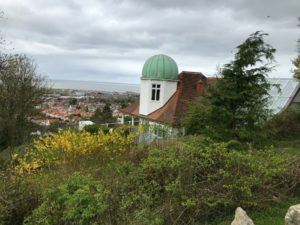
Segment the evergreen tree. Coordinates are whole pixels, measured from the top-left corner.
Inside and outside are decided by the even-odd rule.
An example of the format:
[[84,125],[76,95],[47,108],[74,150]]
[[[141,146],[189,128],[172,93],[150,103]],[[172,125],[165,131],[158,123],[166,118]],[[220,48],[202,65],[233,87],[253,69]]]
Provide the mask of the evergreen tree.
[[293,63],[295,67],[293,70],[294,74],[294,77],[300,80],[300,55],[298,55],[298,57],[293,60]]
[[97,124],[112,123],[116,121],[117,120],[113,117],[111,108],[109,103],[106,103],[103,109],[101,110],[98,108],[95,112],[95,113],[91,118],[92,121]]
[[[294,76],[295,78],[300,79],[300,37],[298,40],[298,53],[299,53],[297,57],[292,61],[295,67],[293,70]],[[300,16],[298,19],[300,23],[300,18]],[[298,25],[300,28],[300,24]]]
[[267,81],[266,76],[272,69],[271,64],[274,59],[273,55],[276,49],[265,43],[263,38],[266,34],[260,32],[256,32],[249,37],[245,42],[237,47],[238,50],[233,61],[225,65],[219,72],[219,77],[215,85],[211,86],[205,94],[199,100],[196,104],[194,102],[191,106],[185,121],[186,128],[189,133],[195,133],[206,134],[216,139],[224,140],[235,139],[241,141],[250,141],[259,135],[263,124],[269,117],[271,112],[268,109],[268,92],[271,86]]

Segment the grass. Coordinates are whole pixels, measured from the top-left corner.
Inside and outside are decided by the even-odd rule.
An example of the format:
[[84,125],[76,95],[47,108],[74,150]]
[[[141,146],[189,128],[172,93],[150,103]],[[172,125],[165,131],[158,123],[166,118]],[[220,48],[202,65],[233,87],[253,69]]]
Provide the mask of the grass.
[[[247,211],[248,216],[252,219],[255,225],[284,225],[284,218],[286,214],[289,207],[296,204],[300,204],[300,197],[296,197],[298,198],[293,198],[283,202],[270,205],[269,207],[265,209],[260,211],[256,211],[255,209],[248,211],[250,212]],[[213,225],[230,225],[234,218],[234,214],[230,217],[220,219],[210,224]]]

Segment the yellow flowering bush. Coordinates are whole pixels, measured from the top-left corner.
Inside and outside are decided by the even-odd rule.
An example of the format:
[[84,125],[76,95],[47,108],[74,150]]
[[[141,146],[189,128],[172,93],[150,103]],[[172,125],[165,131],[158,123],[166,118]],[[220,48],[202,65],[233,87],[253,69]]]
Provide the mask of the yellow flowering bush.
[[15,161],[17,161],[17,166],[15,166],[15,170],[19,173],[34,171],[39,168],[50,166],[57,162],[63,163],[67,161],[81,157],[94,156],[96,153],[111,160],[119,154],[128,150],[133,145],[136,134],[129,129],[123,128],[117,128],[119,129],[113,130],[106,134],[100,130],[97,134],[92,134],[86,131],[77,132],[70,130],[59,131],[58,133],[49,135],[49,136],[37,139],[31,146],[27,148],[24,155],[15,156]]

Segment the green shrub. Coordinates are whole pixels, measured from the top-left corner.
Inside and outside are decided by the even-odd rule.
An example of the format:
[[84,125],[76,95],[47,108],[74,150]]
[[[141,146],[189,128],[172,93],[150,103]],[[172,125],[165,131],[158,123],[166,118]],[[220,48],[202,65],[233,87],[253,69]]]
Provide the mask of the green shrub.
[[154,223],[154,214],[158,224],[192,224],[203,220],[207,220],[212,214],[217,215],[222,215],[238,206],[247,208],[264,206],[264,204],[287,194],[286,184],[288,175],[291,169],[291,165],[288,159],[272,151],[244,151],[228,150],[228,144],[224,143],[213,143],[209,140],[200,140],[197,138],[187,138],[180,145],[158,148],[154,148],[149,151],[149,156],[142,161],[140,165],[128,177],[128,184],[123,204],[124,209],[131,221],[135,221],[139,219],[137,223],[129,223],[132,224],[149,224]]
[[94,124],[90,125],[88,125],[84,127],[84,130],[92,134],[96,134],[100,131],[103,131],[106,135],[109,131],[109,128],[102,125]]
[[218,78],[213,84],[209,84],[202,95],[199,99],[190,103],[184,121],[184,125],[188,134],[199,134],[206,135],[220,141],[228,141],[234,139],[244,143],[252,142],[260,145],[266,133],[262,127],[267,122],[270,117],[269,100],[269,91],[274,85],[270,84],[267,79],[268,74],[273,68],[270,64],[274,62],[274,54],[276,50],[270,45],[266,43],[264,39],[267,34],[260,31],[257,31],[249,36],[244,42],[237,47],[237,51],[234,56],[234,59],[220,68],[218,72]]
[[[21,224],[26,216],[26,225],[37,224],[58,224],[62,225],[75,224],[108,224],[112,225],[127,224],[133,225],[192,224],[207,222],[213,217],[233,214],[234,209],[238,206],[248,209],[252,208],[258,210],[275,201],[279,202],[283,199],[295,193],[300,184],[299,162],[296,157],[272,150],[253,151],[249,145],[245,147],[238,142],[216,143],[209,139],[197,136],[191,136],[168,142],[158,142],[152,145],[136,147],[124,152],[121,157],[113,158],[104,164],[98,157],[87,158],[82,157],[76,161],[76,167],[66,162],[62,163],[50,169],[38,170],[20,175],[8,174],[8,178],[0,186],[0,193],[4,193],[4,199],[12,204],[7,205],[0,200],[0,212],[5,214],[3,219],[0,215],[0,225]],[[117,133],[126,135],[127,131],[123,126]],[[109,142],[110,149],[114,149],[118,145],[114,142]],[[72,175],[76,171],[80,172]]]
[[33,209],[38,206],[39,202],[39,197],[43,190],[39,186],[39,182],[31,176],[9,177],[3,176],[5,175],[0,174],[0,224],[7,225],[12,225],[10,224],[18,225],[22,224],[25,217],[30,215]]
[[117,127],[114,129],[114,133],[115,132],[124,137],[126,137],[136,130],[136,128],[135,128],[130,125],[122,125]]
[[242,142],[240,142],[236,140],[230,140],[232,141],[228,141],[227,144],[229,150],[244,150],[248,149],[246,145],[241,143]]
[[24,224],[31,225],[45,224],[49,225],[64,224],[74,224],[83,225],[96,224],[96,221],[100,222],[108,207],[106,201],[108,194],[104,189],[100,182],[94,180],[90,177],[74,174],[66,183],[56,188],[55,187],[47,191],[43,199],[41,206],[34,210],[31,216],[26,219]]
[[266,129],[270,129],[276,138],[280,138],[280,139],[292,137],[295,138],[295,137],[300,138],[300,109],[288,109],[274,116],[272,120],[268,122]]

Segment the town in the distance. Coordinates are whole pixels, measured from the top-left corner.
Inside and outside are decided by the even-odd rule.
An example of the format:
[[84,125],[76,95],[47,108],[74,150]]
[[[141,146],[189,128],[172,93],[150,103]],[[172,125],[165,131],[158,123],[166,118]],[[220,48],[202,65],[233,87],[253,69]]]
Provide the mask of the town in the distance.
[[[104,126],[111,127],[113,124],[120,123],[121,114],[119,110],[126,107],[131,103],[137,100],[138,94],[134,92],[116,92],[102,91],[84,90],[62,89],[52,89],[50,93],[45,95],[45,101],[40,105],[41,113],[34,121],[38,125],[40,125],[39,129],[33,134],[38,135],[46,134],[47,132],[56,131],[59,129],[72,128],[83,128],[86,124],[90,124],[94,121],[96,121]],[[106,106],[110,108],[112,118],[102,118],[104,119],[95,118],[95,113],[97,110],[100,114]]]

